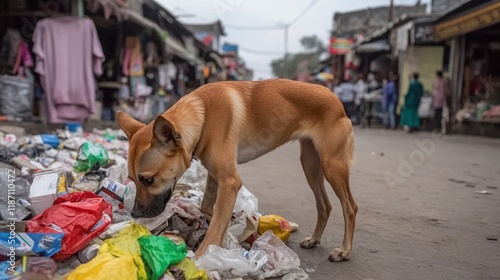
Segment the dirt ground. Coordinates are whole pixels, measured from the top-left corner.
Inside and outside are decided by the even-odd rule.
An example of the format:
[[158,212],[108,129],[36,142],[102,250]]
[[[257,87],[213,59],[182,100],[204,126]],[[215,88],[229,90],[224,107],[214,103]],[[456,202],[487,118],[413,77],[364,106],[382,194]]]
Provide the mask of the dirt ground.
[[[449,136],[437,139],[429,133],[407,134],[400,131],[370,130],[355,129],[355,162],[351,174],[351,189],[359,208],[355,233],[352,257],[349,262],[331,263],[328,259],[329,252],[341,244],[343,235],[343,220],[339,203],[328,184],[327,189],[333,206],[333,210],[321,243],[317,248],[308,250],[298,247],[302,238],[311,234],[316,220],[316,211],[313,195],[307,184],[300,165],[298,143],[291,143],[255,161],[240,166],[240,172],[245,186],[259,198],[259,211],[270,214],[278,214],[300,225],[300,229],[291,235],[288,245],[300,256],[302,267],[314,279],[500,279],[500,241],[490,240],[500,237],[500,140],[465,136]],[[490,194],[479,194],[483,189]]]

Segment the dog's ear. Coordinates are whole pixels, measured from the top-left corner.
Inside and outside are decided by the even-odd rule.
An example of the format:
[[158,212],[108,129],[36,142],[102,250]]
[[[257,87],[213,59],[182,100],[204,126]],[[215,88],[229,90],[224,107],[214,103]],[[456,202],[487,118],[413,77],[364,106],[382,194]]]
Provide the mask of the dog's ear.
[[154,121],[153,132],[153,136],[152,143],[159,143],[166,146],[167,148],[172,149],[176,148],[180,146],[180,135],[176,131],[173,125],[161,115],[158,115]]
[[129,140],[130,140],[133,135],[141,128],[146,125],[136,120],[132,117],[124,112],[120,110],[116,112],[116,118],[119,126],[124,132]]

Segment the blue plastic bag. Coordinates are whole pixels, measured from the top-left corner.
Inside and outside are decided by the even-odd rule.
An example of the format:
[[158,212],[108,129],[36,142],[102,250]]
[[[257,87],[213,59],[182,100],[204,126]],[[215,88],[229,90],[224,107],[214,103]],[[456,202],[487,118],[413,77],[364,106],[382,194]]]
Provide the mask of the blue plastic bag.
[[26,255],[33,255],[49,257],[52,256],[61,250],[61,244],[64,234],[56,233],[33,233],[9,232],[0,232],[0,256],[6,257],[10,261]]

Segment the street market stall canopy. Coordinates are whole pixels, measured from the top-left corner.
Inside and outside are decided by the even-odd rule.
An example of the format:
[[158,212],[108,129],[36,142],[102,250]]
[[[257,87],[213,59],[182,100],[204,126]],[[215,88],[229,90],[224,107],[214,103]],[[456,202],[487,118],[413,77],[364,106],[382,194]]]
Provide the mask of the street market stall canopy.
[[380,40],[378,41],[362,44],[355,48],[356,53],[367,53],[382,52],[386,52],[390,51],[390,46],[387,40]]

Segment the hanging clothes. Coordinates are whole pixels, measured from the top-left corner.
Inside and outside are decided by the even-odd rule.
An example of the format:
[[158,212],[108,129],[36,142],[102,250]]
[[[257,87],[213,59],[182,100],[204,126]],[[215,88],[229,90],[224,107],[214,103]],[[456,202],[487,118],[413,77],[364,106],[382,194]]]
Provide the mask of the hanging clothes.
[[23,41],[23,42],[20,43],[18,48],[17,55],[14,67],[12,72],[16,75],[23,76],[25,75],[25,69],[33,66],[32,58],[30,53],[29,51],[29,47],[27,43]]
[[51,123],[82,122],[96,110],[95,96],[96,86],[94,75],[100,76],[102,72],[102,64],[104,60],[104,54],[93,22],[90,18],[64,17],[60,18],[49,18],[39,21],[36,26],[33,37],[34,44],[33,51],[36,56],[36,65],[35,70],[40,76],[41,84],[45,91],[44,98],[47,122]]
[[1,44],[0,51],[0,73],[4,74],[6,73],[10,73],[15,64],[16,58],[16,54],[18,51],[19,44],[23,41],[19,31],[12,29],[7,29]]

